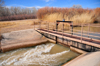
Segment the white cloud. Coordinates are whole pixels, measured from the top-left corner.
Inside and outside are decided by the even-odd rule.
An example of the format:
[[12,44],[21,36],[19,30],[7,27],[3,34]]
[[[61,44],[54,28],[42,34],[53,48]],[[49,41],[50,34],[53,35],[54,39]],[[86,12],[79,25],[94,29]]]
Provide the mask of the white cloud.
[[44,1],[49,2],[51,0],[46,0]]
[[25,7],[28,8],[34,8],[35,7],[37,9],[43,8],[40,6],[34,6],[32,7]]
[[46,2],[53,1],[55,0],[44,0]]
[[11,8],[11,6],[5,6],[5,8]]
[[35,6],[35,8],[39,8],[37,9],[42,8],[44,7],[39,6]]

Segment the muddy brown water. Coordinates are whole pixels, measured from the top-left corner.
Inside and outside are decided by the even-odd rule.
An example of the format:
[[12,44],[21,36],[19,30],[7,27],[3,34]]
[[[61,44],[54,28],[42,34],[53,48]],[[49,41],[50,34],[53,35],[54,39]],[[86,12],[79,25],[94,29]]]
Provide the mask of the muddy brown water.
[[[83,37],[87,37],[92,39],[96,39],[100,40],[100,27],[92,26],[91,26],[89,30],[88,26],[85,27],[83,27],[83,36],[82,34]],[[73,32],[74,32],[73,35],[81,36],[81,31],[81,27],[73,27]],[[65,31],[67,31],[72,32],[71,30],[65,30],[64,34],[65,33],[69,33]],[[87,35],[92,35],[90,36]],[[78,31],[77,32],[77,30],[78,30]],[[70,34],[71,34],[71,33],[70,32]],[[98,37],[95,37],[96,36]]]
[[[97,39],[100,40],[100,27],[93,27],[91,26],[89,30],[88,26],[87,27],[83,27],[83,37],[88,37],[92,39],[93,38],[93,39]],[[80,30],[80,31],[77,31],[77,33],[81,33],[81,27],[74,27],[75,30]],[[76,34],[74,33],[74,35],[78,35],[78,36],[81,36],[81,34],[80,35],[79,34]],[[87,31],[87,32],[84,32],[84,31]],[[84,35],[84,34],[87,34],[87,35]],[[91,36],[88,36],[88,35],[91,35]],[[95,36],[98,36],[98,37],[95,37]],[[91,32],[93,32],[91,33]],[[74,31],[75,32],[75,31]]]
[[23,48],[11,51],[4,53],[0,53],[0,66],[61,66],[63,64],[76,57],[80,55],[77,53],[72,51],[67,47],[62,46],[62,45],[50,43],[45,43],[47,44],[42,44],[37,46],[25,48]]

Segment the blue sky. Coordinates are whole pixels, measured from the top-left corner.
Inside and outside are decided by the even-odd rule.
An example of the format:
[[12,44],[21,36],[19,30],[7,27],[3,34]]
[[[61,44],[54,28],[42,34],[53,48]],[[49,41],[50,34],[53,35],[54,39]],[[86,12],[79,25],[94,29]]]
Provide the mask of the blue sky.
[[100,0],[3,0],[5,1],[5,5],[8,7],[14,6],[15,7],[31,7],[29,8],[34,7],[39,8],[47,6],[52,7],[68,7],[69,8],[73,6],[74,5],[80,5],[84,8],[95,8],[100,7]]

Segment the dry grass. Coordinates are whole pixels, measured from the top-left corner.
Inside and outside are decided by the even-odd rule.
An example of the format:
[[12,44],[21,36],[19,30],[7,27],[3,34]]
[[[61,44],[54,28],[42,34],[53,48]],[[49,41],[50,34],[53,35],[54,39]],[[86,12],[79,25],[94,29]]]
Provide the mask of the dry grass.
[[64,15],[64,18],[62,13],[58,14],[60,13],[53,13],[55,14],[45,15],[44,20],[46,20],[50,22],[56,22],[56,20],[63,20],[63,18],[67,21],[73,21],[74,24],[78,25],[82,23],[85,24],[89,23],[93,23],[94,18],[93,20],[92,18],[93,14],[84,13],[80,15],[75,15],[69,19],[69,16]]
[[28,19],[26,20],[21,20],[9,21],[0,21],[0,28],[2,28],[7,27],[7,28],[18,25],[30,25],[35,24],[32,22],[38,22],[40,20],[36,19]]
[[[69,19],[71,22],[72,20],[75,25],[86,24],[93,23],[94,21],[93,17],[92,19],[93,14],[84,13],[80,15],[75,15]],[[68,20],[68,17],[67,18]],[[65,19],[66,19],[66,18],[65,17]]]
[[36,19],[28,19],[26,20],[21,20],[7,21],[0,21],[0,36],[1,38],[1,34],[4,33],[10,32],[13,31],[22,30],[29,29],[33,29],[34,27],[34,21],[37,25],[40,20]]
[[40,19],[46,20],[50,22],[56,22],[56,20],[61,20],[65,19],[66,21],[70,21],[69,20],[74,22],[75,25],[86,24],[90,23],[94,23],[95,21],[100,22],[100,18],[99,20],[100,16],[100,8],[92,9],[85,9],[79,8],[81,9],[69,8],[57,8],[49,7],[46,7],[39,9],[37,13],[37,17]]
[[[7,21],[0,21],[0,34],[9,32],[14,31],[22,30],[29,29],[34,29],[34,24],[35,26],[35,28],[39,28],[40,24],[41,21],[41,25],[45,25],[41,27],[43,28],[47,28],[46,24],[47,26],[47,22],[45,21],[44,21],[37,19],[28,19],[26,20],[21,20]],[[52,26],[52,25],[51,24],[51,26]]]

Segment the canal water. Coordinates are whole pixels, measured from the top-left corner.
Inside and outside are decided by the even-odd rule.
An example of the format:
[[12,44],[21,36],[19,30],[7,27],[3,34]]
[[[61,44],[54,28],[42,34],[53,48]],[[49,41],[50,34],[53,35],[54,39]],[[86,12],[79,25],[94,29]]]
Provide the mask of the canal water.
[[[91,25],[90,29],[88,29],[88,25],[87,27],[83,27],[83,37],[87,37],[93,39],[91,38],[96,39],[100,40],[100,27],[92,27]],[[80,33],[79,35],[78,33],[77,35],[76,33],[73,34],[76,35],[81,36],[81,33],[81,32],[80,32],[81,30],[81,28],[82,27],[74,27],[75,30],[79,30],[79,31],[74,31],[74,32]],[[90,35],[92,36],[87,36]],[[84,32],[85,31],[87,32]],[[95,37],[96,36],[98,37]]]
[[72,51],[67,47],[62,46],[62,45],[50,43],[45,43],[47,44],[42,44],[37,46],[25,48],[23,48],[11,51],[4,53],[0,53],[0,66],[59,66],[78,56],[79,54]]

